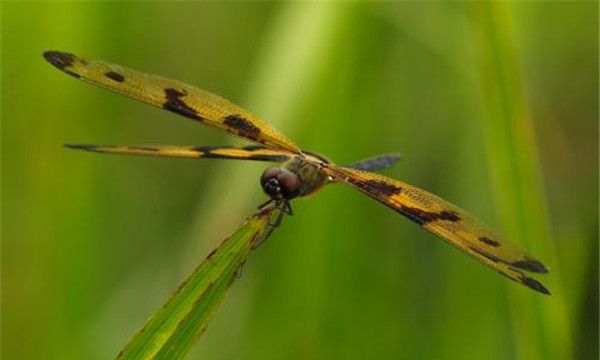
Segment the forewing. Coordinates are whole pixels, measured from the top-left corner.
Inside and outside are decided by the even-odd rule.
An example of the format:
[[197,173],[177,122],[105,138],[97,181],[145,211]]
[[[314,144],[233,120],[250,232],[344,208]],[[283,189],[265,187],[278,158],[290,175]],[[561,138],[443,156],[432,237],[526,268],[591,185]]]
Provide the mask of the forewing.
[[121,146],[99,145],[75,144],[67,144],[66,147],[74,149],[105,153],[138,155],[160,157],[195,158],[207,158],[230,159],[281,162],[288,160],[291,156],[289,152],[261,146],[229,147],[185,146],[155,145],[135,145]]
[[294,153],[300,153],[299,148],[292,142],[268,124],[236,105],[216,95],[184,83],[174,80],[126,68],[121,66],[100,61],[83,59],[69,53],[54,51],[48,51],[43,54],[47,61],[67,74],[105,88],[170,111],[191,119],[222,130],[250,141],[276,149],[284,150]]
[[478,220],[460,208],[428,192],[400,181],[376,174],[353,169],[326,165],[323,169],[335,180],[344,182],[393,209],[476,259],[482,263],[511,279],[542,293],[549,294],[548,290],[539,282],[525,275],[522,270],[539,273],[546,273],[547,269],[543,264],[511,246],[490,230]]

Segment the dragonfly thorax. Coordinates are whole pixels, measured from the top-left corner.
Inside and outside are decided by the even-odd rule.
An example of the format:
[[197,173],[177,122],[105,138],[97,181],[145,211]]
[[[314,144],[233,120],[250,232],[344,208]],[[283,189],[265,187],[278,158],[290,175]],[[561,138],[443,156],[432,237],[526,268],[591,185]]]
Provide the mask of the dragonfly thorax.
[[296,156],[284,163],[281,167],[273,167],[266,169],[261,178],[261,184],[264,190],[271,198],[276,200],[285,199],[289,200],[294,198],[308,195],[323,187],[329,180],[326,173],[320,170],[319,164],[311,158]]

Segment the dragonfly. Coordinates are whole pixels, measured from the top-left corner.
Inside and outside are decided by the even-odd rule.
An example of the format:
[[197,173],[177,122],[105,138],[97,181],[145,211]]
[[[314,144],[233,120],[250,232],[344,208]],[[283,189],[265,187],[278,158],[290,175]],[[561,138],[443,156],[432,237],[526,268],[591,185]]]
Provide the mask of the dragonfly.
[[292,215],[291,200],[309,195],[329,184],[338,183],[346,184],[393,210],[504,276],[542,294],[550,295],[550,290],[526,273],[547,273],[548,269],[543,263],[531,257],[506,241],[469,213],[431,193],[406,183],[375,172],[392,166],[400,157],[395,154],[385,154],[344,166],[339,166],[319,154],[303,150],[272,126],[244,109],[219,96],[179,81],[142,72],[106,62],[81,58],[71,53],[56,51],[45,51],[42,56],[53,66],[73,77],[158,107],[254,143],[254,145],[240,147],[228,146],[197,146],[133,145],[123,146],[70,144],[68,148],[104,153],[127,154],[160,157],[252,160],[279,163],[266,169],[259,180],[263,190],[269,198],[264,205],[276,206],[281,211],[272,227],[278,226],[284,214]]

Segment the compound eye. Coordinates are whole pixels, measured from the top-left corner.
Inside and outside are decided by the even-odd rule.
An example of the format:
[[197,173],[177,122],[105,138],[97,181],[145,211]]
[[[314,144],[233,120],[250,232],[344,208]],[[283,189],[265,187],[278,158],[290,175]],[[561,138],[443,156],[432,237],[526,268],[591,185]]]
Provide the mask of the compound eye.
[[266,193],[270,196],[276,198],[280,197],[281,191],[282,193],[281,188],[276,178],[271,178],[263,184],[263,187]]
[[282,169],[277,167],[273,167],[268,169],[262,174],[261,179],[261,185],[266,194],[267,194],[272,198],[276,199],[282,197],[282,192],[281,187],[277,178],[277,177],[282,171]]
[[261,177],[261,183],[263,184],[267,182],[269,180],[277,177],[277,175],[283,171],[282,168],[276,167],[272,167],[267,169],[263,172],[263,173]]
[[287,199],[291,199],[298,196],[300,188],[300,183],[297,175],[289,171],[282,171],[276,177],[281,188],[282,195]]

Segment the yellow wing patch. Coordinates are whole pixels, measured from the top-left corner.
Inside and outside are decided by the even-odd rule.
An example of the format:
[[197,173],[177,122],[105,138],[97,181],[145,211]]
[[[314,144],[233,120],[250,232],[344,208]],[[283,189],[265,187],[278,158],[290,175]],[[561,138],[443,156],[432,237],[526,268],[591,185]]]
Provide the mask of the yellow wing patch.
[[119,146],[101,145],[67,144],[66,147],[74,149],[105,153],[140,155],[145,156],[187,158],[208,158],[227,159],[250,160],[262,161],[283,162],[288,160],[291,156],[287,151],[276,150],[261,146],[231,147],[187,146],[151,145],[135,145]]
[[452,204],[428,192],[400,181],[377,174],[353,169],[325,165],[323,169],[335,180],[347,183],[367,195],[390,207],[484,264],[505,276],[528,287],[545,294],[551,294],[541,283],[525,275],[521,270],[539,273],[547,273],[547,268],[540,262],[528,256],[507,243],[468,213]]
[[96,85],[131,97],[217,128],[237,136],[271,148],[285,150],[291,153],[301,154],[300,149],[291,141],[278,131],[260,119],[238,106],[216,95],[184,83],[174,80],[129,69],[121,66],[100,61],[83,59],[69,53],[54,51],[47,51],[43,54],[47,61],[65,73]]

